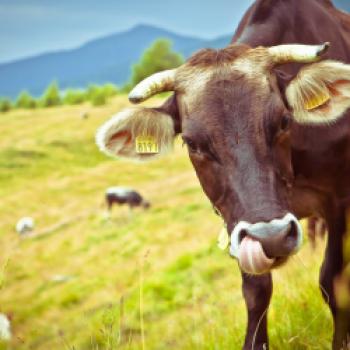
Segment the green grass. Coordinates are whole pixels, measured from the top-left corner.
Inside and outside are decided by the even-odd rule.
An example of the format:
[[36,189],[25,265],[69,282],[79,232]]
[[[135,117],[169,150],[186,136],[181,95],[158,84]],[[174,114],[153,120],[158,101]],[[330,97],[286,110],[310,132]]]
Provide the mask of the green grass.
[[[184,149],[177,143],[174,153],[162,159],[146,164],[136,164],[108,159],[99,153],[94,143],[94,134],[98,126],[115,112],[128,104],[125,97],[117,97],[106,106],[100,107],[76,106],[34,110],[18,110],[0,115],[0,217],[0,243],[2,248],[0,258],[0,312],[11,314],[14,338],[10,344],[0,344],[0,349],[178,349],[239,349],[242,345],[246,322],[246,314],[241,292],[240,274],[236,262],[216,247],[216,238],[222,226],[201,190]],[[330,314],[321,297],[318,287],[318,272],[322,257],[323,245],[313,253],[306,242],[301,252],[284,267],[274,273],[274,294],[269,314],[269,330],[272,349],[330,349],[332,325]],[[131,219],[126,208],[115,208],[111,220],[106,220],[102,206],[104,189],[112,185],[125,185],[138,189],[154,204],[149,211],[138,210]],[[37,237],[20,240],[13,228],[17,219],[25,215],[35,217]],[[61,283],[52,281],[52,277],[59,274],[72,276],[70,280]],[[90,118],[85,121],[80,118],[81,111],[89,109]]]

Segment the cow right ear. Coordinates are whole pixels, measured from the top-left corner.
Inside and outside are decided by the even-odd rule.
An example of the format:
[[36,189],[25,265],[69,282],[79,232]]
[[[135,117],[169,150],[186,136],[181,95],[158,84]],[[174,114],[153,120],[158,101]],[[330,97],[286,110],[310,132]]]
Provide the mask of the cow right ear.
[[326,60],[324,61],[303,67],[289,84],[286,90],[286,96],[288,103],[292,110],[295,120],[300,123],[311,124],[329,124],[338,120],[350,109],[350,65],[335,61]]
[[100,150],[109,156],[125,158],[141,161],[153,159],[160,155],[168,153],[173,147],[173,143],[175,135],[175,125],[172,117],[161,109],[138,107],[140,108],[129,108],[122,111],[110,119],[100,127],[96,135],[96,142]]

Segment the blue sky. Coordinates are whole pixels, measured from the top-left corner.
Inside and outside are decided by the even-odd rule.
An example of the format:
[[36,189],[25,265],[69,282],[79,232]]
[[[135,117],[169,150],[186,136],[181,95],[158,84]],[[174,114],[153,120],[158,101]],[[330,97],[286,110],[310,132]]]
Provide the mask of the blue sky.
[[254,0],[217,0],[213,1],[199,0],[83,0],[0,0],[0,62],[7,61],[43,52],[75,47],[89,40],[107,34],[124,30],[140,23],[147,23],[155,25],[181,33],[207,38],[215,37],[223,34],[232,33],[245,10],[252,4]]
[[[76,47],[91,39],[127,29],[137,24],[146,23],[155,25],[181,33],[207,38],[212,38],[220,35],[232,33],[245,11],[254,1],[250,0],[0,0],[0,62],[8,61],[27,56],[49,51]],[[335,4],[346,6],[346,10],[350,11],[348,0],[333,0]]]

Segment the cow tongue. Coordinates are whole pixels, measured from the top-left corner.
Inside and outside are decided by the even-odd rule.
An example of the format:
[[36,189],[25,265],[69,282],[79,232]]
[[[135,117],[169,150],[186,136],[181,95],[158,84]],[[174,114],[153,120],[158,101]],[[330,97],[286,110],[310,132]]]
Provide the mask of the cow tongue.
[[248,273],[255,274],[261,274],[270,270],[275,260],[276,259],[271,259],[267,257],[263,250],[262,246],[260,242],[250,237],[245,236],[241,242],[239,247],[238,256],[239,263],[243,271]]

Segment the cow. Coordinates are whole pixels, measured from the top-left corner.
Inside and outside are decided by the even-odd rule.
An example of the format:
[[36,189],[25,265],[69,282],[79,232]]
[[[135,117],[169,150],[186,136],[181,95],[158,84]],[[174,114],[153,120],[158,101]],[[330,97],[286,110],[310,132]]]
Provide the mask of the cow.
[[12,337],[11,330],[11,323],[9,318],[6,314],[2,313],[0,313],[0,342],[1,340],[6,341],[10,341]]
[[[237,259],[242,275],[242,288],[248,315],[248,321],[243,350],[267,349],[269,345],[267,330],[267,312],[272,294],[271,270],[285,264],[291,255],[296,253],[302,244],[302,231],[298,219],[316,216],[325,220],[329,234],[320,276],[320,288],[333,316],[334,324],[333,349],[339,350],[350,334],[350,315],[339,308],[333,286],[345,263],[342,250],[343,240],[346,233],[346,210],[350,202],[350,92],[350,16],[336,9],[330,0],[256,0],[243,17],[229,46],[219,50],[205,49],[197,52],[178,68],[156,73],[139,83],[128,95],[131,103],[139,103],[159,93],[167,91],[174,93],[159,107],[136,107],[123,110],[100,127],[96,136],[97,146],[107,155],[144,161],[153,159],[171,150],[175,135],[181,135],[202,188],[216,210],[223,218],[230,236],[230,254]],[[135,144],[140,134],[158,144],[158,153],[138,153]]]
[[20,218],[16,224],[16,231],[21,235],[28,234],[26,233],[31,233],[34,229],[35,223],[33,218],[29,217],[22,217],[21,220]]
[[133,207],[142,207],[147,210],[150,206],[150,202],[146,200],[135,190],[123,187],[111,187],[106,190],[105,197],[106,203],[109,211],[111,211],[113,204],[124,205],[122,204],[127,204],[131,210]]
[[82,111],[80,114],[80,118],[84,120],[89,118],[89,113],[86,111]]

